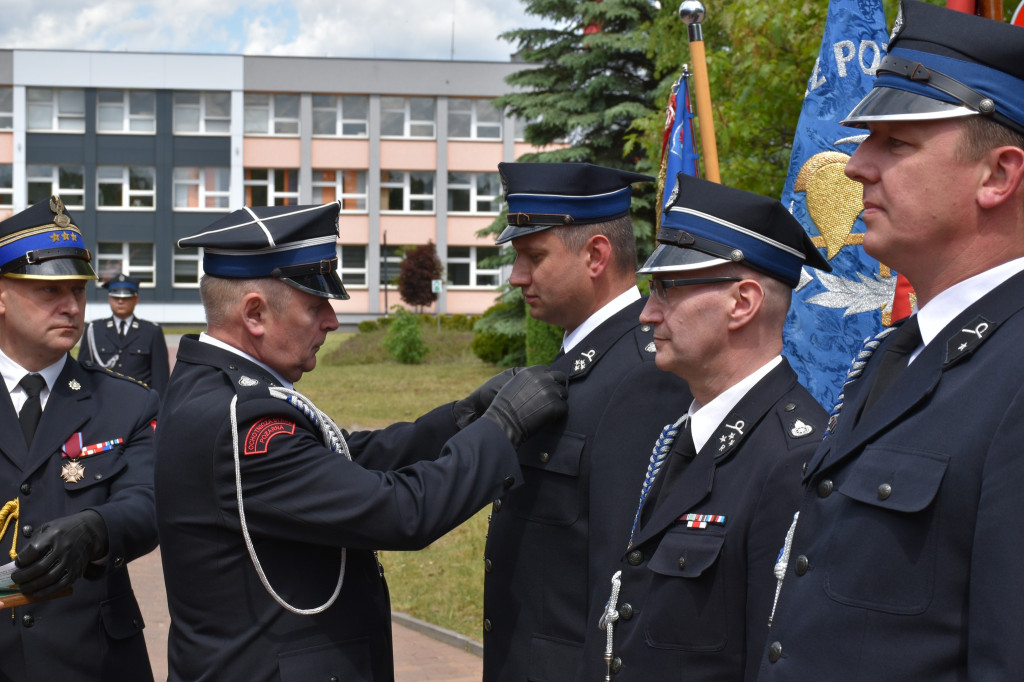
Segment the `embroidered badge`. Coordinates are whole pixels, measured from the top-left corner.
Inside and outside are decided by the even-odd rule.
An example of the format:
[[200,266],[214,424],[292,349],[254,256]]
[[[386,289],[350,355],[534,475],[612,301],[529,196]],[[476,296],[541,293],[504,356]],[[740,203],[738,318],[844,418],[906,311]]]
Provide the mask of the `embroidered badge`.
[[245,438],[244,455],[267,454],[270,439],[281,434],[295,434],[295,422],[279,417],[267,417],[259,420],[251,426]]
[[656,351],[656,346],[654,342],[652,341],[645,347],[645,351],[649,352],[650,353],[655,353]]
[[581,351],[574,363],[572,374],[575,375],[584,372],[594,360],[597,353],[596,349],[593,348],[586,351]]
[[955,334],[947,340],[945,364],[949,364],[972,352],[984,342],[994,331],[997,325],[982,317],[978,316]]
[[81,389],[81,384],[74,379],[73,379],[68,384],[69,388],[73,391],[77,391]]
[[684,522],[687,528],[705,529],[709,524],[716,525],[725,525],[726,521],[726,516],[722,515],[704,514],[688,513],[679,517],[679,521]]
[[737,441],[737,436],[742,436],[745,423],[743,420],[737,420],[735,424],[726,424],[728,431],[721,433],[718,438],[719,442],[718,452],[723,453],[734,446]]
[[239,385],[246,387],[250,387],[258,385],[259,381],[244,375],[239,379]]
[[790,431],[791,436],[795,438],[799,438],[807,436],[814,432],[814,427],[806,423],[799,419],[797,419],[793,424]]

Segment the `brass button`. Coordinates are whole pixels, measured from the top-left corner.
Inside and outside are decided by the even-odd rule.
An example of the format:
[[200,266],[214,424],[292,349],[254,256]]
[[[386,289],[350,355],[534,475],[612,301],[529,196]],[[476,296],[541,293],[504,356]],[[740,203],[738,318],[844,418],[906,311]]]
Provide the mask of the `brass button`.
[[539,458],[542,463],[546,463],[550,460],[550,456],[548,452],[544,452],[540,454]]
[[612,673],[617,673],[621,670],[622,666],[622,660],[618,657],[614,657],[610,664],[610,669]]
[[877,495],[880,500],[885,500],[889,498],[892,492],[892,488],[890,484],[884,483],[879,485],[877,491]]
[[805,574],[809,567],[809,560],[805,555],[801,555],[797,557],[795,564],[795,570],[796,574],[801,576]]
[[817,488],[817,492],[820,498],[824,498],[828,497],[832,493],[834,489],[834,482],[830,479],[824,479],[818,484]]
[[769,650],[768,655],[769,661],[773,663],[778,661],[781,656],[782,650],[782,646],[780,642],[776,641],[769,646]]
[[639,550],[633,550],[628,554],[627,559],[628,563],[633,566],[636,566],[642,563],[644,559],[643,553]]
[[620,619],[625,620],[630,620],[634,613],[633,607],[628,603],[624,603],[618,608],[618,612]]

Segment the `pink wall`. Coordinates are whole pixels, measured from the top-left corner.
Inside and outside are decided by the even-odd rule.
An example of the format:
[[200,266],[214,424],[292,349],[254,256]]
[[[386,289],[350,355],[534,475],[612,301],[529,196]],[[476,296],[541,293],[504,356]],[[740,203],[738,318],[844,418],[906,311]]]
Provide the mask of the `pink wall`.
[[381,235],[386,229],[388,244],[392,246],[401,245],[426,244],[428,240],[436,242],[436,218],[432,215],[417,216],[413,215],[382,215],[380,219],[381,223]]
[[455,216],[449,215],[447,226],[447,240],[450,245],[471,245],[494,246],[494,237],[477,237],[476,232],[490,225],[493,221],[493,216]]
[[0,163],[13,163],[13,133],[0,133]]
[[301,155],[300,140],[287,138],[256,138],[246,137],[243,142],[243,165],[248,168],[299,168]]
[[437,170],[437,146],[435,141],[393,140],[382,140],[380,144],[381,150],[381,169],[386,170]]
[[452,141],[448,143],[448,169],[454,171],[496,172],[498,163],[502,161],[503,144],[499,142]]
[[311,168],[318,170],[360,170],[369,168],[369,141],[363,140],[312,139]]
[[342,213],[339,217],[339,243],[346,244],[366,244],[369,240],[369,217],[364,214],[355,215]]

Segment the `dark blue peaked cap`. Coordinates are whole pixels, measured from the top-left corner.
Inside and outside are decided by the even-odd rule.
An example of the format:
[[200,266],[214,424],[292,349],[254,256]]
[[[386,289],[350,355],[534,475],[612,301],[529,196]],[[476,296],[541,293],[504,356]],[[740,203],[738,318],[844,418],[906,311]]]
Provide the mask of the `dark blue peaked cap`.
[[179,240],[179,247],[200,247],[204,248],[203,267],[205,273],[217,277],[242,279],[272,277],[279,279],[299,289],[321,297],[345,299],[349,297],[336,270],[339,202],[322,205],[246,207],[235,211],[212,224],[199,234]]
[[90,264],[91,254],[85,246],[82,234],[71,215],[67,213],[60,197],[55,195],[12,216],[0,223],[0,275],[13,278],[56,280],[61,279],[98,279]]
[[671,204],[664,215],[657,236],[658,246],[638,272],[644,274],[693,270],[734,262],[766,274],[793,287],[798,284],[802,267],[807,266],[830,272],[831,267],[815,246],[800,223],[777,200],[680,173],[677,177]]
[[137,279],[127,276],[123,272],[119,272],[101,285],[107,289],[109,296],[116,297],[130,298],[138,295],[140,283]]
[[845,125],[864,127],[869,122],[928,120],[982,115],[1024,134],[1024,28],[913,0],[903,0],[893,28],[887,55],[878,68],[873,88],[843,121]]
[[558,226],[586,225],[604,222],[628,215],[630,206],[632,183],[654,181],[653,177],[633,172],[603,167],[585,163],[499,163],[498,167],[508,207],[508,226],[495,241],[499,245],[516,238]]

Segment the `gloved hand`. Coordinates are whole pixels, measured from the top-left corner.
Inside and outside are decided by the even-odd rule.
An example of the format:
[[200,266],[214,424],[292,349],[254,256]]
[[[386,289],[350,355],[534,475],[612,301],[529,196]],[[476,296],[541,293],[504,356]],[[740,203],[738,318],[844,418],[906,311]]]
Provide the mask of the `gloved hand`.
[[103,557],[107,552],[108,542],[106,526],[101,515],[92,509],[69,516],[58,518],[43,525],[28,545],[22,548],[15,560],[18,569],[11,575],[12,579],[27,596],[44,597],[54,594],[67,587],[82,576],[89,562]]
[[497,374],[485,382],[468,396],[453,405],[453,411],[456,423],[460,429],[464,428],[481,416],[488,407],[501,388],[522,368],[514,367]]
[[517,448],[526,439],[546,424],[566,414],[568,407],[566,401],[568,393],[565,374],[539,365],[522,369],[500,389],[482,417],[492,421],[502,428],[513,446]]

